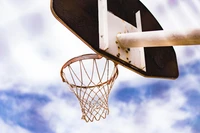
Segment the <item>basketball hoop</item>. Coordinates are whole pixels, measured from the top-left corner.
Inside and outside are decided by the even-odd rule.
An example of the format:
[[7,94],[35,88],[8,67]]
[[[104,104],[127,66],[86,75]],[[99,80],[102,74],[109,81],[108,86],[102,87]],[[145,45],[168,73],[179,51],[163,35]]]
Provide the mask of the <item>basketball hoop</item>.
[[118,75],[118,70],[117,66],[114,62],[100,56],[96,54],[85,54],[87,55],[83,55],[73,58],[65,63],[61,69],[61,77],[63,81],[67,83],[72,91],[76,96],[79,100],[82,112],[82,119],[83,119],[87,122],[91,121],[92,123],[94,119],[98,121],[102,118],[106,118],[107,117],[105,116],[109,114],[108,99],[109,95],[114,82]]

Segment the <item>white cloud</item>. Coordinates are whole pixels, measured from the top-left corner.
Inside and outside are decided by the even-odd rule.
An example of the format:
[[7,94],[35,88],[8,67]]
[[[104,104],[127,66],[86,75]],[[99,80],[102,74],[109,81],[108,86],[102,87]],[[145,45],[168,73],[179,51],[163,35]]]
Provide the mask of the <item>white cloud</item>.
[[11,124],[9,124],[5,123],[1,118],[0,121],[0,132],[3,133],[30,133],[28,130],[24,129],[17,125]]
[[[22,84],[29,85],[31,84],[32,86],[40,84],[51,84],[61,82],[61,79],[59,74],[61,66],[68,60],[73,57],[82,54],[89,52],[93,52],[89,48],[78,39],[70,32],[60,23],[53,16],[50,10],[50,1],[46,1],[44,2],[36,1],[29,5],[28,11],[20,10],[16,7],[11,10],[7,7],[11,5],[7,2],[3,2],[5,7],[4,12],[8,12],[7,16],[11,16],[8,14],[17,13],[13,15],[16,16],[10,20],[6,17],[5,20],[10,22],[1,23],[1,28],[3,28],[5,32],[3,33],[8,37],[9,43],[8,48],[10,52],[6,59],[1,62],[0,66],[1,70],[0,77],[0,88],[8,88],[17,83],[22,82]],[[45,29],[44,33],[40,36],[33,36],[25,31],[21,22],[21,18],[35,12],[36,13],[40,12],[42,16],[44,21]]]
[[[169,4],[169,0],[162,1],[158,0],[156,0],[153,2],[152,2],[148,0],[141,0],[147,7],[152,13],[165,30],[185,29],[192,28],[200,28],[200,17],[199,19],[200,12],[194,12],[194,10],[198,10],[200,4],[198,0],[186,1],[176,0],[178,1],[173,1],[174,3],[174,5]],[[194,4],[196,8],[195,8],[189,4],[187,3],[193,3],[193,6]]]
[[200,52],[199,54],[200,46],[198,45],[196,46],[187,46],[189,47],[185,46],[178,46],[174,47],[175,51],[176,51],[177,61],[179,65],[183,65],[187,64],[191,62],[191,63],[199,60],[200,58]]
[[190,118],[192,114],[179,109],[184,105],[186,100],[182,92],[177,88],[173,88],[166,94],[169,96],[169,100],[163,99],[150,99],[149,101],[145,101],[140,105],[132,103],[124,103],[113,101],[110,105],[110,113],[105,120],[103,119],[97,122],[95,121],[92,123],[87,123],[83,120],[80,119],[81,115],[81,110],[77,101],[72,100],[71,102],[57,99],[43,108],[43,110],[41,113],[44,118],[49,121],[51,129],[57,133],[71,132],[76,133],[81,131],[87,133],[91,133],[95,131],[96,133],[105,132],[109,133],[113,132],[122,133],[126,132],[127,133],[137,132],[150,133],[160,132],[165,133],[174,133],[178,132],[187,133],[191,133],[191,128],[188,126],[182,127],[181,129],[174,126],[176,122]]

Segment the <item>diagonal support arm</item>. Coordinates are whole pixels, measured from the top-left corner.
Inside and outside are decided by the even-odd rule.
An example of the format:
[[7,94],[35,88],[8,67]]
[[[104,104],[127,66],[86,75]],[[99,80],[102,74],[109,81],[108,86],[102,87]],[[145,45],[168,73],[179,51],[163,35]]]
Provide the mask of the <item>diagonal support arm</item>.
[[120,45],[127,48],[134,47],[154,47],[169,46],[188,45],[199,45],[200,43],[200,29],[193,29],[195,30],[179,31],[163,31],[165,30],[159,31],[153,31],[143,32],[125,33],[119,34],[117,35],[117,39]]

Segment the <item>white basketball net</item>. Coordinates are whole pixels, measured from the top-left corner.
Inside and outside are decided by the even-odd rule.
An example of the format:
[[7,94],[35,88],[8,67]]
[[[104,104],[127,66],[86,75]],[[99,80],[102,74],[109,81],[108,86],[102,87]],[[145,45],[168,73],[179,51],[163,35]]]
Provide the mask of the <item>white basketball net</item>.
[[108,99],[109,95],[114,82],[118,75],[118,70],[117,65],[113,62],[104,58],[102,58],[99,56],[95,54],[87,54],[89,55],[84,55],[77,57],[74,58],[65,63],[61,70],[61,76],[64,82],[65,82],[69,85],[71,89],[78,99],[79,100],[82,111],[82,119],[83,119],[87,122],[91,121],[91,123],[94,119],[98,121],[101,118],[105,118],[107,117],[105,116],[109,114]]

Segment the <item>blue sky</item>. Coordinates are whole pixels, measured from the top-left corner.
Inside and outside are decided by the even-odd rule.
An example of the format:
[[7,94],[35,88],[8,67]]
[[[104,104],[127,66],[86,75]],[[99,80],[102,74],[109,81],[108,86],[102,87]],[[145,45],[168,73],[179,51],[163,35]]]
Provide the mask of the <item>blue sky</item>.
[[[179,132],[184,133],[200,133],[200,51],[200,46],[179,47],[175,47],[179,68],[180,75],[178,79],[174,80],[144,78],[120,66],[120,74],[114,85],[109,98],[110,113],[106,119],[91,123],[87,123],[81,119],[81,110],[77,99],[65,84],[61,80],[59,73],[60,69],[64,62],[73,57],[83,54],[93,52],[61,24],[55,19],[50,10],[50,0],[37,0],[33,1],[29,0],[1,0],[0,3],[1,10],[0,15],[1,19],[0,24],[0,117],[0,133],[78,133],[82,132],[86,133],[101,132],[109,133],[113,132],[120,133],[175,133]],[[200,0],[153,0],[153,2],[149,0],[141,0],[155,16],[165,30],[188,28],[200,28]]]

